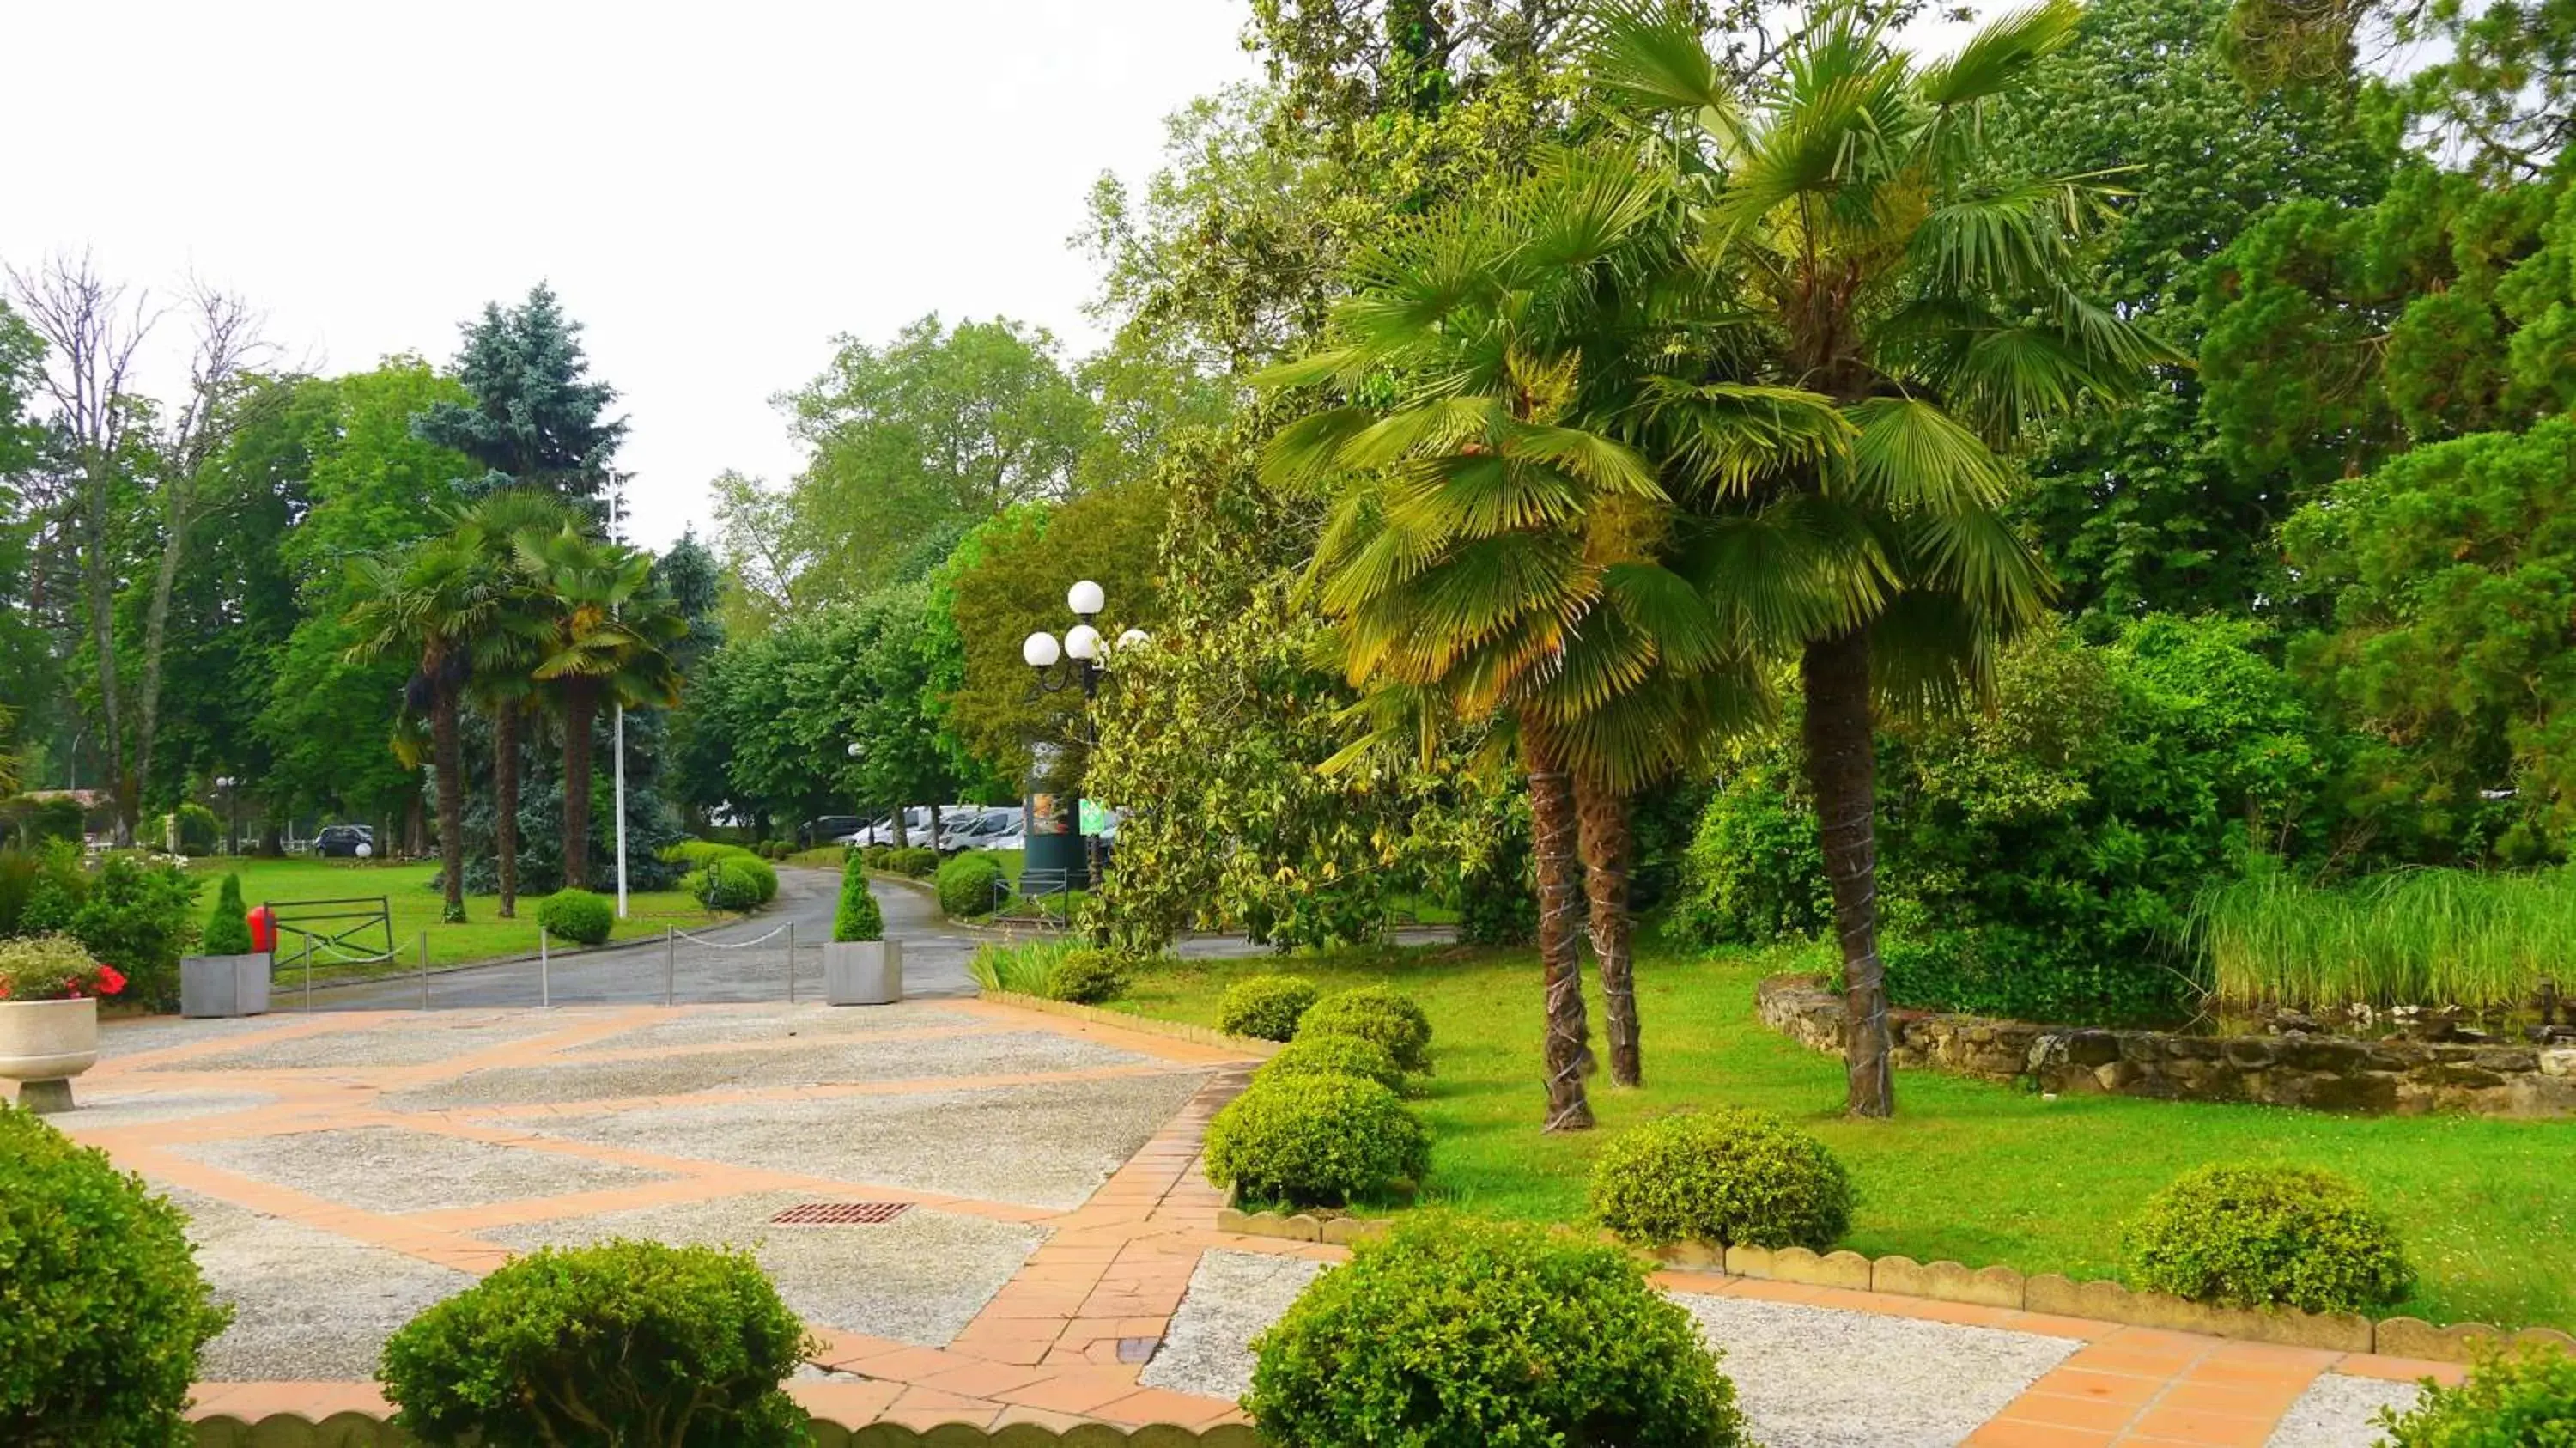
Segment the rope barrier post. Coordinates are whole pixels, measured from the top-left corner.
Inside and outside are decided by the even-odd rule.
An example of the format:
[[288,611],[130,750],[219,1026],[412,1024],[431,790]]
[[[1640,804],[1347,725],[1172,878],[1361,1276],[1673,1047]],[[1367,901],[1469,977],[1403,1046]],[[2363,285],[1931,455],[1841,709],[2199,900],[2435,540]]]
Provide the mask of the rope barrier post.
[[786,927],[787,937],[787,969],[788,1003],[792,1005],[796,1002],[796,942],[794,921],[789,921]]
[[312,937],[305,933],[302,944],[303,1011],[309,1013],[312,1008]]
[[673,927],[666,926],[666,1008],[672,1006],[675,1002],[676,940]]
[[541,999],[541,1008],[550,1008],[550,987],[548,949],[549,931],[542,922],[540,928],[540,950],[539,954]]
[[420,995],[420,1008],[426,1010],[429,1006],[429,986],[428,981],[429,951],[426,931],[422,931],[418,936],[419,950],[419,964],[418,979]]

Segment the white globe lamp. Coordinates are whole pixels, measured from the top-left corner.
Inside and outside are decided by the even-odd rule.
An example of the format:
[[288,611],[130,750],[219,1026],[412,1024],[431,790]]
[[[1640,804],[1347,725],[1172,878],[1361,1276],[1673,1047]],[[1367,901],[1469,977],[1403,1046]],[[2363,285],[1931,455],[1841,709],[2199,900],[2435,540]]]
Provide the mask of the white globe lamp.
[[1144,630],[1132,627],[1120,633],[1115,644],[1121,650],[1138,647],[1148,642],[1151,636]]
[[1098,583],[1085,578],[1070,586],[1067,596],[1069,610],[1079,617],[1087,620],[1097,615],[1103,610],[1105,603],[1104,591]]
[[1022,655],[1025,663],[1036,669],[1052,668],[1063,655],[1058,640],[1050,633],[1039,631],[1028,635],[1023,644]]
[[1096,661],[1100,655],[1102,639],[1097,629],[1087,623],[1082,623],[1069,630],[1064,639],[1064,651],[1073,659],[1085,661]]

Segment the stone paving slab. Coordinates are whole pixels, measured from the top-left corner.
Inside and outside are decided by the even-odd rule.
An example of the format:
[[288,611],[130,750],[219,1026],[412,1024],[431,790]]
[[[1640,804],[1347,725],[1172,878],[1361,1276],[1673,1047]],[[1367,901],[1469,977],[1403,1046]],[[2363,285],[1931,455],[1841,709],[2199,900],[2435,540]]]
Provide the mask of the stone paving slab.
[[601,1038],[585,1049],[594,1052],[732,1042],[806,1041],[895,1030],[964,1027],[979,1023],[977,1017],[916,1002],[905,1002],[883,1007],[835,1008],[816,1004],[793,1007],[692,1010],[664,1020]]
[[327,1030],[270,1041],[253,1041],[228,1051],[151,1064],[143,1069],[202,1071],[226,1069],[260,1070],[421,1066],[446,1061],[560,1031],[575,1018],[539,1012],[456,1012],[432,1011],[353,1029]]
[[79,1091],[76,1085],[81,1128],[89,1130],[207,1118],[258,1110],[273,1103],[277,1097],[262,1092],[190,1091],[137,1092],[133,1091]]
[[618,1163],[386,1126],[357,1127],[185,1143],[168,1148],[176,1155],[347,1206],[388,1213],[475,1206],[520,1199],[629,1186],[669,1179],[669,1174]]
[[385,1339],[421,1311],[472,1284],[473,1276],[194,1193],[172,1192],[172,1199],[188,1214],[199,1265],[218,1299],[234,1308],[233,1322],[206,1350],[199,1371],[212,1382],[371,1377]]

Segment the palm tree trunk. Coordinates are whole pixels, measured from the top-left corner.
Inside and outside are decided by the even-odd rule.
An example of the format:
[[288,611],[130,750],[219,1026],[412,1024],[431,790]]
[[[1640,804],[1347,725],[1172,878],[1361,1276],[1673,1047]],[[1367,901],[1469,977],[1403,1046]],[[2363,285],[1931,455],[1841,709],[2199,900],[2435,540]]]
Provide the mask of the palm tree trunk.
[[1876,932],[1874,811],[1875,772],[1869,641],[1863,630],[1808,644],[1802,658],[1805,760],[1818,811],[1821,850],[1834,901],[1846,996],[1847,1114],[1862,1117],[1889,1117],[1894,1109],[1888,1000]]
[[499,882],[498,917],[514,919],[517,890],[517,845],[516,817],[519,789],[519,709],[516,700],[505,699],[499,703],[494,715],[495,746],[494,763],[496,823],[496,847]]
[[1580,978],[1580,952],[1575,930],[1579,890],[1574,844],[1577,826],[1572,784],[1560,761],[1546,746],[1532,742],[1534,731],[1525,729],[1523,749],[1532,809],[1534,862],[1540,910],[1538,940],[1543,972],[1546,1023],[1543,1056],[1548,1103],[1546,1131],[1586,1130],[1594,1124],[1583,1079],[1592,1065]]
[[592,728],[597,702],[586,683],[569,685],[564,696],[564,804],[563,874],[566,888],[588,889]]
[[1628,878],[1633,843],[1626,797],[1578,776],[1574,786],[1579,819],[1579,844],[1589,907],[1589,932],[1602,985],[1612,1081],[1618,1086],[1633,1087],[1642,1085],[1640,1026],[1635,997]]
[[457,697],[453,687],[440,685],[433,695],[431,711],[435,781],[443,881],[443,922],[463,923],[465,919],[462,885],[463,839],[463,786]]

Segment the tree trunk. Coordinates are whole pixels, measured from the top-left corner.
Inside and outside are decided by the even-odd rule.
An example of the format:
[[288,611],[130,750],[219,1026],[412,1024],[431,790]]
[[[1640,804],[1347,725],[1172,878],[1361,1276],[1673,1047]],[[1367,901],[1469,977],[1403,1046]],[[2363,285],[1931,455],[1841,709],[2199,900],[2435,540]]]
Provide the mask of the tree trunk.
[[122,703],[115,632],[113,551],[108,534],[107,503],[110,484],[104,459],[92,459],[85,469],[82,507],[87,548],[82,560],[88,607],[97,654],[101,704],[101,724],[108,761],[108,783],[113,805],[112,841],[120,849],[134,845],[139,812],[139,795],[127,765],[123,732]]
[[1612,1082],[1631,1088],[1642,1085],[1640,1026],[1634,990],[1628,876],[1633,845],[1627,797],[1579,778],[1575,784],[1584,885],[1589,905],[1589,932],[1602,985]]
[[462,885],[463,837],[463,786],[457,698],[454,688],[442,685],[432,699],[432,725],[438,821],[443,881],[443,922],[463,923],[465,919]]
[[497,861],[499,900],[497,911],[499,918],[515,918],[518,837],[516,828],[519,788],[519,706],[515,699],[503,699],[494,712],[494,765]]
[[894,849],[908,848],[907,826],[907,817],[909,806],[898,805],[892,814],[892,831],[891,844]]
[[157,737],[158,711],[169,608],[193,515],[187,484],[174,480],[164,483],[163,546],[147,604],[141,678],[137,701],[138,716],[135,743],[135,773],[142,786],[149,787]]
[[1583,1078],[1593,1068],[1580,980],[1580,950],[1576,935],[1578,867],[1575,857],[1576,813],[1571,782],[1558,760],[1525,729],[1523,750],[1532,810],[1534,860],[1540,911],[1538,940],[1543,972],[1545,1011],[1544,1065],[1548,1104],[1545,1128],[1550,1131],[1585,1130],[1594,1125]]
[[564,696],[563,869],[566,888],[588,889],[592,728],[598,702],[587,682],[569,685]]
[[1806,765],[1818,815],[1821,850],[1833,897],[1846,994],[1847,1114],[1861,1117],[1888,1117],[1894,1108],[1888,1004],[1876,930],[1874,808],[1875,772],[1869,643],[1864,631],[1808,644],[1802,660]]

